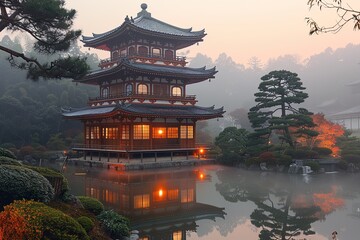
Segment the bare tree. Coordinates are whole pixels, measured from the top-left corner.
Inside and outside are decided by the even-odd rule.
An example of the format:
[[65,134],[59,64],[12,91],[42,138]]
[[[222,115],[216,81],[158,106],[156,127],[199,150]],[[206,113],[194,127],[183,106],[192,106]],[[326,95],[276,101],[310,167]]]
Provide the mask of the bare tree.
[[354,23],[353,30],[360,30],[360,11],[352,8],[349,4],[345,3],[341,0],[308,0],[307,5],[311,8],[317,7],[321,10],[326,9],[335,11],[337,15],[337,19],[334,25],[328,26],[321,26],[313,19],[307,16],[306,20],[310,28],[309,35],[315,34],[322,33],[335,33],[339,32],[342,28],[350,22]]

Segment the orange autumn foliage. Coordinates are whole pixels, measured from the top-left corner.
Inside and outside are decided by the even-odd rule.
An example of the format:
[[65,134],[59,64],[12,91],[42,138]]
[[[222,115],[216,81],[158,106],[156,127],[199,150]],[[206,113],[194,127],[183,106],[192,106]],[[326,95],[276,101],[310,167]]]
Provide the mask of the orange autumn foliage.
[[4,207],[4,211],[0,212],[0,240],[12,240],[17,239],[21,240],[25,239],[40,240],[42,236],[42,232],[41,229],[40,224],[37,219],[40,213],[36,214],[27,212],[24,208],[17,207],[16,203],[21,203],[23,206],[31,203],[33,201],[20,200],[22,201],[16,201],[9,205]]
[[316,126],[311,129],[319,133],[317,136],[310,138],[299,138],[298,141],[301,145],[306,146],[311,148],[316,147],[326,148],[331,149],[334,156],[339,156],[339,147],[336,146],[336,139],[341,136],[343,136],[345,132],[342,126],[333,122],[326,120],[324,114],[318,113],[311,116]]

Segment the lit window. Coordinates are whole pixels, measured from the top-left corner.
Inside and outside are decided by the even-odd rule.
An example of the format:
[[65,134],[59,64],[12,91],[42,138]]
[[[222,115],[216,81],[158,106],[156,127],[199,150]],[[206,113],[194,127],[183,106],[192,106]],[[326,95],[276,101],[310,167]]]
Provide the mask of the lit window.
[[180,135],[181,139],[193,139],[194,135],[193,126],[181,126],[180,129]]
[[172,90],[172,96],[182,96],[182,89],[179,87],[173,87]]
[[90,127],[86,126],[85,129],[85,139],[90,139]]
[[148,86],[144,84],[139,84],[137,90],[138,94],[148,94]]
[[153,47],[152,52],[153,57],[160,57],[161,56],[161,52],[159,48],[154,48]]
[[102,138],[107,139],[117,139],[118,133],[118,128],[102,128]]
[[168,200],[172,201],[174,200],[178,200],[178,196],[179,192],[178,189],[171,189],[169,190],[168,191]]
[[153,130],[152,134],[153,136],[151,137],[156,138],[166,138],[166,128],[158,127],[154,127]]
[[153,192],[153,197],[154,201],[158,201],[157,202],[161,201],[165,201],[166,199],[166,191],[162,189],[160,189],[158,190]]
[[124,194],[121,195],[121,199],[122,207],[125,208],[129,208],[129,196]]
[[90,138],[93,139],[100,139],[100,132],[99,127],[92,127],[90,130]]
[[171,239],[176,240],[182,240],[182,231],[175,231],[177,232],[173,232],[173,238]]
[[167,128],[167,137],[170,138],[178,138],[178,127],[171,127]]
[[139,240],[149,240],[151,239],[147,236],[139,238]]
[[128,84],[127,86],[126,84],[126,94],[127,96],[132,95],[133,91],[133,85],[132,84]]
[[149,125],[134,125],[134,139],[149,139]]
[[126,140],[130,139],[129,138],[130,132],[130,126],[128,125],[123,125],[122,128],[122,132],[121,139]]
[[134,198],[134,209],[137,209],[146,208],[150,207],[150,199],[149,194],[143,194],[141,195],[135,195]]
[[194,200],[194,189],[184,189],[186,190],[181,190],[181,201],[182,203],[193,202]]

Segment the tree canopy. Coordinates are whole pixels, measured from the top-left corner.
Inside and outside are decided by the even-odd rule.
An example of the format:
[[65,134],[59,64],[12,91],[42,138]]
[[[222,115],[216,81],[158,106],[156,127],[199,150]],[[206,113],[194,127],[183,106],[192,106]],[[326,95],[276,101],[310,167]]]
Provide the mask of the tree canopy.
[[[279,71],[272,71],[261,78],[262,82],[258,85],[259,92],[254,94],[257,105],[251,108],[248,115],[254,129],[254,133],[250,133],[249,137],[253,145],[267,144],[272,133],[273,134],[278,135],[280,139],[287,143],[291,147],[295,146],[296,137],[304,135],[316,135],[316,133],[308,128],[315,126],[310,116],[310,112],[304,108],[296,108],[295,105],[302,103],[308,98],[308,94],[304,92],[305,88],[296,73],[284,70]],[[289,128],[294,128],[297,130],[291,132]]]
[[317,34],[321,32],[326,33],[330,32],[335,33],[339,32],[342,28],[350,22],[353,22],[354,26],[353,27],[354,30],[360,30],[360,11],[352,8],[349,4],[345,3],[341,0],[308,0],[308,5],[310,8],[317,7],[321,10],[326,9],[335,11],[337,15],[337,20],[336,18],[335,24],[327,26],[321,26],[313,19],[309,17],[305,18],[310,27],[310,35]]
[[62,78],[72,78],[74,79],[82,77],[89,69],[85,58],[74,56],[67,56],[62,53],[70,48],[71,44],[81,35],[81,30],[72,30],[73,20],[77,11],[71,9],[69,10],[64,7],[66,1],[62,0],[0,0],[0,32],[6,31],[28,33],[35,41],[33,48],[39,53],[49,55],[59,53],[59,57],[50,62],[47,61],[41,62],[35,57],[25,55],[22,51],[0,44],[0,50],[9,54],[8,59],[12,66],[28,70],[27,78],[36,80],[41,77],[46,79],[53,78],[61,79]]

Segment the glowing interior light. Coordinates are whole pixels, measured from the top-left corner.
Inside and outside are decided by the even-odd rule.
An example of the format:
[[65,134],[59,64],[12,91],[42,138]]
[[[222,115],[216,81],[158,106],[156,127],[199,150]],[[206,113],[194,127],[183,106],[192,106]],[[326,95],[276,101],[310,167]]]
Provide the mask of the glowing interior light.
[[204,149],[201,148],[199,151],[201,154],[204,153]]
[[161,188],[159,191],[159,197],[162,197],[163,195],[163,190]]
[[201,179],[205,178],[204,177],[203,173],[200,173],[200,177],[199,175],[200,179]]
[[158,129],[158,134],[161,134],[159,135],[163,134],[163,130],[161,128],[159,131]]

